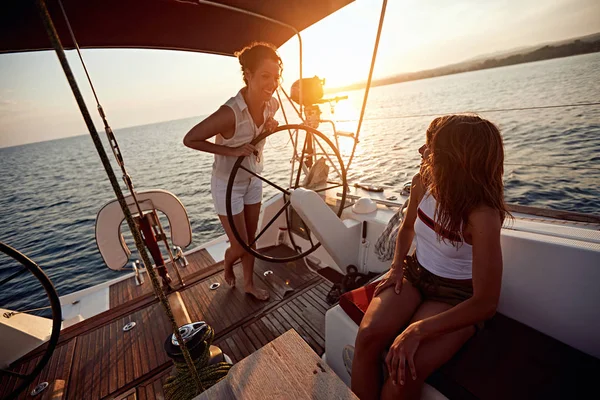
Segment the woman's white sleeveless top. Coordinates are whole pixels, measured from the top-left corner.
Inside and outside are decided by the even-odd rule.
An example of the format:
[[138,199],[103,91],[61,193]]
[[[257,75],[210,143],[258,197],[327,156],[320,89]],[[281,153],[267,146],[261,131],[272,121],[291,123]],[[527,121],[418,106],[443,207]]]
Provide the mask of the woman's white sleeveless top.
[[[472,246],[465,242],[463,238],[452,232],[442,232],[442,236],[445,240],[438,239],[435,227],[434,215],[436,206],[436,200],[427,192],[421,201],[418,206],[418,215],[414,226],[416,243],[416,253],[419,263],[430,272],[440,277],[454,279],[472,279]],[[458,247],[451,244],[450,239],[453,238],[459,241]]]
[[[236,96],[229,99],[224,105],[232,109],[235,117],[235,128],[233,136],[229,139],[224,138],[222,135],[218,134],[215,140],[215,144],[231,147],[237,147],[249,143],[262,132],[265,123],[268,119],[273,117],[279,107],[279,103],[275,98],[271,98],[266,104],[263,114],[264,120],[262,125],[257,127],[253,120],[246,103],[242,94],[243,89],[241,89]],[[237,160],[237,157],[220,155],[214,154],[213,173],[216,177],[224,180],[228,180],[234,164]],[[262,141],[256,145],[257,155],[253,154],[245,158],[241,165],[258,174],[262,172],[263,168],[263,148],[266,141]],[[253,176],[244,170],[239,170],[236,176],[235,182],[241,182],[249,180]]]

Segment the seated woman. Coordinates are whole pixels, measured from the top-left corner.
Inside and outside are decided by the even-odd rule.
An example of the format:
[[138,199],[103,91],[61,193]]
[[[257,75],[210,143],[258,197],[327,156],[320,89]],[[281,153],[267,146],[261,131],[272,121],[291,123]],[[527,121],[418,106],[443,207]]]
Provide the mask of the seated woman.
[[[494,315],[500,294],[502,271],[502,256],[500,242],[500,231],[507,212],[503,194],[503,144],[499,129],[492,123],[475,115],[452,115],[436,118],[428,128],[425,145],[419,149],[423,159],[421,170],[413,179],[407,213],[399,231],[392,265],[377,288],[360,326],[356,341],[352,370],[352,390],[362,399],[419,399],[424,380],[436,369],[448,361],[475,332],[482,322]],[[415,254],[407,255],[414,237],[417,241]]]

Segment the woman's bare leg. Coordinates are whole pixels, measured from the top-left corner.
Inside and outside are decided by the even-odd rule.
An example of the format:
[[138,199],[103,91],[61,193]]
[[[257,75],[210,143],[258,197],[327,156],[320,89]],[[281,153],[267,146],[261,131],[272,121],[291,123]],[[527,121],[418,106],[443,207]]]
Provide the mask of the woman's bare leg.
[[[235,286],[235,275],[233,270],[233,266],[243,255],[245,251],[238,242],[233,233],[228,220],[227,216],[219,215],[219,218],[230,242],[230,247],[225,251],[224,262],[224,277],[227,283],[231,286]],[[244,229],[238,231],[245,237],[244,215],[243,212],[233,216],[236,226],[242,226]]]
[[374,399],[379,399],[383,380],[383,361],[382,354],[391,344],[395,338],[404,328],[421,302],[421,294],[405,278],[400,294],[396,294],[393,287],[388,288],[373,298],[362,320],[356,340],[352,369],[351,386],[352,390],[361,400]]
[[[245,291],[260,300],[268,300],[269,296],[268,291],[261,289],[255,287],[253,280],[253,276],[255,257],[246,252],[245,258],[242,259],[244,275],[244,287]],[[246,234],[248,239],[247,243],[251,243],[255,240],[261,206],[261,202],[254,204],[248,204],[244,206],[244,214],[246,230]],[[254,244],[252,247],[255,248]]]
[[[382,400],[395,399],[420,399],[422,387],[426,378],[438,368],[448,361],[464,344],[474,333],[476,329],[472,326],[469,326],[460,330],[443,335],[421,343],[415,355],[415,365],[417,372],[417,380],[412,380],[408,371],[408,378],[404,380],[404,385],[398,384],[394,385],[391,379],[387,379],[383,388],[381,398]],[[425,301],[417,310],[410,323],[441,313],[449,309],[453,306],[445,303],[432,301]],[[406,370],[409,370],[407,365]]]

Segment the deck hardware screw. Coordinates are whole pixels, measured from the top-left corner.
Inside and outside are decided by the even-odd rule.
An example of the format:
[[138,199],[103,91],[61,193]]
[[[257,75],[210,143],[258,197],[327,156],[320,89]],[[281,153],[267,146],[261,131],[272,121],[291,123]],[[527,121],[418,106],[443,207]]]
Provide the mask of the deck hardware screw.
[[128,323],[123,327],[123,331],[125,332],[129,331],[135,327],[136,326],[136,322],[133,321]]
[[213,283],[209,286],[210,290],[215,290],[220,287],[220,283],[219,282],[215,282]]
[[39,394],[46,389],[49,385],[49,383],[47,382],[42,382],[35,387],[30,394],[31,396],[35,396]]

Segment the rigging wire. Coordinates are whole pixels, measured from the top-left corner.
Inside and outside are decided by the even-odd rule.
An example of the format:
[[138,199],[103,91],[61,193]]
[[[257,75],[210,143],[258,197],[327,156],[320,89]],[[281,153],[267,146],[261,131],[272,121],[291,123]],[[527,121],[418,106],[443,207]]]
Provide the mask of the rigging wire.
[[[81,112],[118,200],[134,238],[138,250],[147,269],[156,295],[163,306],[167,318],[170,322],[175,336],[181,345],[181,349],[186,363],[189,365],[193,381],[196,385],[197,392],[201,393],[205,390],[189,352],[182,337],[167,298],[161,287],[143,242],[140,232],[133,219],[130,211],[103,147],[82,95],[69,64],[63,47],[61,43],[46,5],[45,0],[37,0],[37,5],[48,36],[55,50]],[[96,98],[99,112],[104,124],[115,157],[123,173],[123,177],[140,216],[144,215],[137,199],[133,184],[125,168],[118,145],[93,88],[92,82],[86,69],[88,80]],[[61,0],[58,0],[65,20],[69,29],[73,42],[78,51],[81,63],[86,68],[68,18]]]
[[354,157],[356,148],[359,142],[358,138],[364,117],[365,112],[373,75],[381,34],[387,6],[387,0],[383,0],[379,21],[370,67],[367,83],[364,94],[360,117],[358,121],[356,132],[354,136],[354,143],[352,151],[348,160],[348,164],[346,167],[346,171],[350,170],[350,167]]

